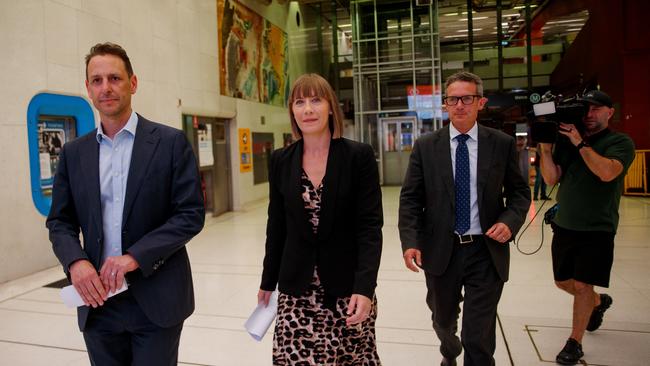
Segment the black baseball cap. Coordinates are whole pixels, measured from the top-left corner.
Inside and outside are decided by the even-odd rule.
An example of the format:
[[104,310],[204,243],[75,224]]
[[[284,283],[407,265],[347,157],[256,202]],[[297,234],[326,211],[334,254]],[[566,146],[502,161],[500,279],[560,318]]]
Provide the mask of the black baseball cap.
[[599,90],[593,90],[584,94],[580,101],[586,103],[592,104],[600,106],[606,106],[612,109],[612,101],[610,97],[605,93]]

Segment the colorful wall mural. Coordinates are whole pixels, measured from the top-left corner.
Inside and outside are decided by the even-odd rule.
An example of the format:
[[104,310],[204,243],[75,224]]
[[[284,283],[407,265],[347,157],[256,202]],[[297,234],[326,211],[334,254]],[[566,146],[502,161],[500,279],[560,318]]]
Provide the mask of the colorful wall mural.
[[285,106],[289,91],[288,68],[288,38],[285,32],[245,6],[234,0],[217,0],[217,18],[219,43],[220,73],[220,90],[223,95],[280,106]]

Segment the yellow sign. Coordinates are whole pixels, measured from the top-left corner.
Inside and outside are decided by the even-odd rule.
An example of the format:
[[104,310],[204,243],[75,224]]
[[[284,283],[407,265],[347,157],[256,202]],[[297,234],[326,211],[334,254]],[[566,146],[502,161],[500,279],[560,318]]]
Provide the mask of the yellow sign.
[[249,128],[238,128],[239,138],[239,145],[240,167],[240,172],[250,172],[252,169],[252,148],[251,150],[252,142],[252,137]]

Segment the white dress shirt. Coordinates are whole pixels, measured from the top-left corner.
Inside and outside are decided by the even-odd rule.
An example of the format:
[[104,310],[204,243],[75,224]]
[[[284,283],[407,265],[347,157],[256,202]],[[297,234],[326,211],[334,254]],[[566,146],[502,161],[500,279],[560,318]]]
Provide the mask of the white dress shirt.
[[99,168],[100,190],[102,213],[103,233],[102,264],[108,256],[122,256],[122,239],[121,235],[125,194],[126,194],[127,182],[138,118],[134,111],[124,127],[111,139],[104,133],[100,122],[96,136],[99,146]]

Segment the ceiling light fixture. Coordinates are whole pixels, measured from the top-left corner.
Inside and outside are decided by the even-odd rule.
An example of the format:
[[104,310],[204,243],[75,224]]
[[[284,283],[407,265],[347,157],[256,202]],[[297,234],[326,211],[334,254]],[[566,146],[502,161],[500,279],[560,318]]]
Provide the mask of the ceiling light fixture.
[[[482,17],[473,17],[473,20],[475,20],[488,19],[488,17],[486,16]],[[459,19],[459,21],[468,21],[468,19],[466,18],[461,18],[463,19]]]
[[555,24],[568,23],[579,22],[583,22],[587,19],[579,18],[577,19],[569,19],[565,20],[549,21],[545,23],[547,24]]

